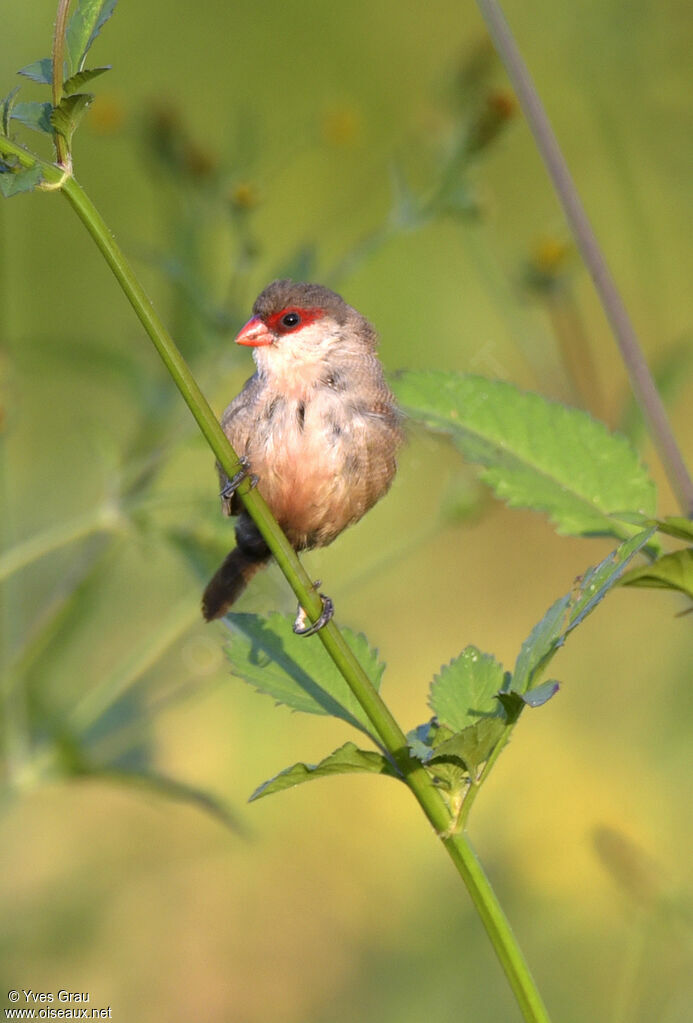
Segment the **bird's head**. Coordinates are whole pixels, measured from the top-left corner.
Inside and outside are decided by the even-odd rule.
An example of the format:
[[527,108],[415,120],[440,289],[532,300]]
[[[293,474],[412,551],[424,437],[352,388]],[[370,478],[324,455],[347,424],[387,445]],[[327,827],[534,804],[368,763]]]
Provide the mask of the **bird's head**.
[[252,316],[236,337],[236,343],[255,348],[254,356],[260,370],[271,371],[287,364],[314,364],[328,358],[335,349],[374,347],[376,339],[375,331],[367,321],[335,292],[321,285],[283,280],[277,280],[268,285],[255,301]]

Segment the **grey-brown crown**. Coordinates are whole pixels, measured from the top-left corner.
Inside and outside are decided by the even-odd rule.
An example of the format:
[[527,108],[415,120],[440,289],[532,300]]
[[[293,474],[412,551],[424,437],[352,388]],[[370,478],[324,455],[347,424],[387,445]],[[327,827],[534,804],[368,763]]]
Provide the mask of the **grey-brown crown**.
[[297,282],[287,279],[280,279],[272,282],[263,290],[254,303],[253,313],[263,318],[274,314],[290,306],[304,309],[321,308],[338,322],[343,323],[347,319],[350,308],[340,295],[328,288],[318,284]]

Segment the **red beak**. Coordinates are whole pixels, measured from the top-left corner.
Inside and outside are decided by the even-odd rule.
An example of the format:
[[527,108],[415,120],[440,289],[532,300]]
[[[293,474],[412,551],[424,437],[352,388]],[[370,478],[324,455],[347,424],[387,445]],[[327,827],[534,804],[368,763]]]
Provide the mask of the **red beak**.
[[253,316],[244,326],[235,338],[236,343],[242,345],[256,347],[272,344],[273,336],[262,320],[257,316]]

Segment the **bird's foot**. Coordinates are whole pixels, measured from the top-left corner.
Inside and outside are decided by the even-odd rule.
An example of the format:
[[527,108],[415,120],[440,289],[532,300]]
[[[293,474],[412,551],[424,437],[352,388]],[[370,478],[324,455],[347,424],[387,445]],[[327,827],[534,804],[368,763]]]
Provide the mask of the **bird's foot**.
[[239,461],[241,466],[231,479],[228,479],[220,491],[220,497],[225,501],[229,501],[233,496],[242,482],[247,478],[249,478],[251,488],[254,488],[258,482],[258,477],[250,472],[250,464],[247,456],[240,456]]
[[[334,614],[334,605],[332,599],[323,593],[319,593],[322,603],[322,611],[319,617],[315,623],[306,625],[307,615],[303,607],[299,605],[293,627],[293,632],[299,636],[308,636],[313,635],[325,626],[332,618]],[[315,587],[317,588],[321,583],[316,580]]]

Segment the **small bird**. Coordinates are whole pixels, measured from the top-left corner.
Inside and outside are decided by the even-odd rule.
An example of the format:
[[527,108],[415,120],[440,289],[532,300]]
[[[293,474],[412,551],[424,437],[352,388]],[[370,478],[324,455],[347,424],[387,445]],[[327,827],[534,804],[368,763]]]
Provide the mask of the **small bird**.
[[[324,286],[282,279],[270,283],[255,300],[252,316],[236,337],[236,343],[252,347],[257,370],[222,415],[221,426],[242,461],[243,470],[231,481],[217,463],[223,513],[238,516],[235,528],[236,544],[205,589],[201,609],[207,621],[223,616],[239,596],[250,579],[270,558],[270,550],[234,491],[244,477],[250,474],[296,552],[329,545],[346,527],[358,521],[389,489],[396,471],[396,453],[403,440],[401,417],[376,355],[377,335],[371,324],[336,293]],[[323,598],[324,612],[317,626],[329,618],[328,598]],[[297,627],[296,632],[316,631]]]

